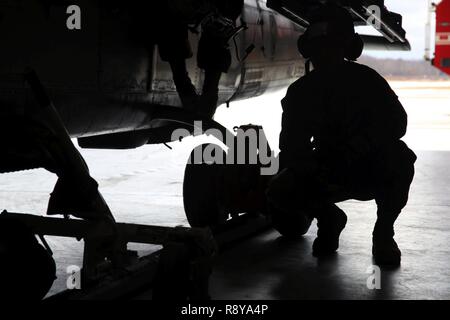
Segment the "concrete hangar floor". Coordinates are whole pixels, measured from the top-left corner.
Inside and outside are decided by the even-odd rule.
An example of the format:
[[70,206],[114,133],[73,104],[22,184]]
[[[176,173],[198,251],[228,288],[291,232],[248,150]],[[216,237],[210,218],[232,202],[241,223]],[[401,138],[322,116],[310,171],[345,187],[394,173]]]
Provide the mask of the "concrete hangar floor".
[[[415,179],[412,186],[409,203],[396,224],[396,238],[403,253],[402,265],[399,269],[381,271],[381,289],[375,289],[367,285],[373,275],[371,251],[371,232],[375,219],[375,203],[350,201],[340,204],[349,217],[349,222],[341,237],[341,247],[336,255],[324,260],[318,260],[311,255],[311,247],[317,230],[315,224],[304,238],[286,242],[276,231],[270,230],[224,252],[217,260],[211,280],[211,296],[216,299],[450,299],[450,154],[450,82],[391,82],[408,112],[410,125],[406,141],[418,155]],[[133,151],[82,151],[91,169],[92,174],[99,182],[101,190],[119,222],[124,222],[170,226],[187,225],[183,210],[182,191],[183,170],[191,148],[200,141],[192,139],[172,145],[173,151],[163,146],[150,146]],[[0,190],[0,207],[10,211],[41,214],[44,210],[56,178],[42,170],[3,175]],[[240,124],[255,123],[263,125],[272,146],[276,146],[280,127],[281,111],[279,102],[283,95],[281,91],[268,98],[232,104],[231,109],[220,107],[216,119],[230,127]],[[58,277],[50,293],[54,294],[65,289],[68,267],[82,263],[82,243],[60,238],[48,238],[58,265]],[[150,246],[137,246],[138,250],[143,254],[157,249]]]

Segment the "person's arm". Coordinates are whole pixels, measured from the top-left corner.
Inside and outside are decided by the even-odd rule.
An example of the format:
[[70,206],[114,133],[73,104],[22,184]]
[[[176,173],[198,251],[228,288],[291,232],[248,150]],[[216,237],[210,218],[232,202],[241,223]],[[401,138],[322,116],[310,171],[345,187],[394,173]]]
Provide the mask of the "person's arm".
[[406,112],[394,91],[392,89],[384,78],[383,78],[374,71],[374,80],[369,92],[370,97],[372,97],[369,101],[368,105],[371,118],[370,124],[367,129],[367,133],[371,142],[375,148],[383,148],[384,145],[391,143],[400,139],[406,134],[408,121]]
[[288,168],[292,169],[299,175],[308,175],[313,173],[317,170],[317,165],[313,154],[312,135],[312,121],[308,106],[308,101],[301,93],[303,89],[297,83],[290,87],[286,96],[282,101],[283,112],[282,119],[282,127],[279,144],[280,152],[280,169]]
[[358,74],[355,75],[363,85],[358,90],[358,94],[353,97],[352,103],[362,109],[362,114],[363,128],[357,131],[347,142],[342,153],[347,166],[353,166],[351,164],[367,157],[395,141],[400,139],[405,135],[407,126],[407,115],[398,98],[385,79],[380,76],[377,72],[367,67],[363,67]]

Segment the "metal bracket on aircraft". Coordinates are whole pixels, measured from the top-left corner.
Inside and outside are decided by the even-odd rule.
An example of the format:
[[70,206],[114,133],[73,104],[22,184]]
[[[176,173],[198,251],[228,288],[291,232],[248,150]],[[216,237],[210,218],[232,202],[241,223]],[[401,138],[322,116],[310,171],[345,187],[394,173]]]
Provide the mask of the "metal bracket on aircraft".
[[[352,1],[340,0],[339,3],[350,11],[354,17],[354,25],[366,25],[375,27],[383,36],[373,36],[361,35],[367,50],[398,50],[409,51],[411,48],[406,36],[406,32],[402,27],[402,16],[396,13],[388,11],[380,0]],[[267,6],[281,14],[295,23],[305,32],[309,25],[308,16],[312,10],[321,4],[318,0],[315,4],[311,1],[285,0],[267,0]],[[372,13],[376,7],[376,14]]]
[[391,43],[399,42],[403,43],[407,42],[405,37],[406,33],[402,26],[402,16],[398,14],[389,11],[385,8],[379,8],[379,16],[372,13],[369,6],[365,5],[355,6],[350,7],[351,12],[365,22],[369,26],[376,24],[377,25],[376,29]]
[[301,2],[297,1],[270,0],[267,0],[267,7],[278,12],[287,18],[295,23],[304,31],[308,28],[309,24],[304,14],[304,6]]
[[[69,134],[60,117],[56,109],[34,70],[30,69],[25,72],[25,78],[37,102],[38,110],[30,111],[30,114],[34,114],[35,119],[53,133],[54,143],[48,143],[49,152],[53,158],[55,166],[53,170],[59,178],[49,204],[48,215],[63,214],[71,214],[81,218],[114,222],[113,216],[109,208],[98,189],[98,184],[90,175],[88,167],[83,158],[71,141]],[[77,195],[76,203],[62,203],[73,197],[73,193]]]

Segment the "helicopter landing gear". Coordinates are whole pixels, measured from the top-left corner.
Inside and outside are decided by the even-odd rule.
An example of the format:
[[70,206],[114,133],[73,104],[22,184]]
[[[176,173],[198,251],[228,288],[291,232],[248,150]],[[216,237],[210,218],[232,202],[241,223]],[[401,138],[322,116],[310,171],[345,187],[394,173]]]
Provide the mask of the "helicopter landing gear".
[[223,174],[225,168],[224,164],[209,163],[203,157],[205,150],[210,149],[221,154],[214,155],[225,160],[226,154],[218,145],[206,144],[196,147],[192,152],[185,170],[183,189],[183,195],[185,210],[188,221],[192,227],[213,227],[225,223],[228,219],[228,214],[225,209],[220,203],[218,198],[220,178]]
[[[271,177],[262,175],[260,158],[263,150],[270,151],[268,143],[265,148],[261,148],[260,142],[256,147],[251,145],[246,139],[252,131],[260,137],[261,126],[248,125],[235,128],[237,134],[228,147],[228,154],[217,144],[204,144],[197,147],[191,153],[185,172],[183,191],[184,205],[187,218],[192,227],[211,227],[213,231],[243,216],[262,216],[268,221],[265,189]],[[261,141],[256,138],[252,141]]]

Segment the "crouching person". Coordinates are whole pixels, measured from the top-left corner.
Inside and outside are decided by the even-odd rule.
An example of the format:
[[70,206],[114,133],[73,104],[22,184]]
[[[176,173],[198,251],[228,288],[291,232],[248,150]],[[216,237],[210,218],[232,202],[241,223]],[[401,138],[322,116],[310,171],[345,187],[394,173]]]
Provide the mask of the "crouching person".
[[272,179],[267,191],[268,202],[275,226],[283,234],[289,236],[306,233],[313,219],[318,219],[318,233],[313,245],[313,256],[322,256],[334,253],[339,248],[339,237],[347,222],[347,216],[335,203],[349,199],[366,200],[375,199],[378,208],[377,213],[378,218],[373,231],[373,255],[378,265],[400,265],[401,252],[394,239],[394,224],[408,200],[409,189],[413,179],[416,156],[401,139],[405,135],[407,126],[407,115],[397,97],[386,81],[372,69],[354,62],[361,55],[363,47],[362,41],[355,32],[352,19],[347,10],[327,4],[312,15],[309,28],[299,40],[299,49],[303,56],[311,61],[314,69],[292,85],[282,103],[283,110],[282,131],[280,137],[280,165],[283,170]]

